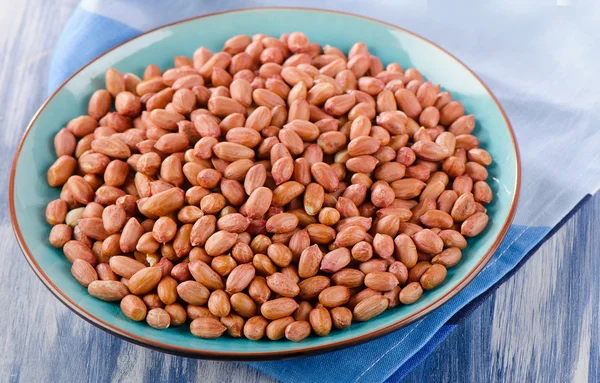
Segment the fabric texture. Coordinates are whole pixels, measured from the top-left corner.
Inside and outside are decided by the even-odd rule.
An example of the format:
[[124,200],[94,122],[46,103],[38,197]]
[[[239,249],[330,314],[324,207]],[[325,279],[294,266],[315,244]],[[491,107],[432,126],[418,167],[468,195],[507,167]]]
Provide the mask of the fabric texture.
[[55,50],[50,72],[49,89],[50,93],[75,71],[108,49],[147,30],[185,18],[230,9],[263,6],[295,6],[333,9],[368,16],[401,26],[433,41],[451,52],[473,69],[493,91],[504,107],[516,132],[522,159],[522,190],[516,218],[501,246],[487,265],[471,283],[445,305],[421,320],[382,338],[355,347],[317,356],[273,362],[251,363],[257,368],[284,382],[398,382],[426,357],[456,326],[448,322],[514,269],[530,250],[538,244],[585,195],[595,192],[600,185],[600,132],[595,125],[600,95],[595,91],[600,87],[596,67],[600,41],[594,38],[600,6],[592,1],[573,2],[549,0],[462,2],[378,0],[367,7],[365,2],[334,0],[324,3],[314,0],[279,3],[274,1],[203,1],[83,0],[67,24]]

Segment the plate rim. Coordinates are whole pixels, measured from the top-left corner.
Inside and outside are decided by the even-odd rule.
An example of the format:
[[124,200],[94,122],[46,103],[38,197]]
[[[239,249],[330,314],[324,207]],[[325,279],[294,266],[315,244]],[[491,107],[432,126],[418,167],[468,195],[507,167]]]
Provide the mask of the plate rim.
[[[399,26],[373,18],[343,11],[306,7],[250,7],[210,13],[188,18],[154,28],[120,43],[94,58],[71,75],[46,99],[31,119],[20,141],[12,161],[9,182],[9,205],[11,222],[15,236],[26,260],[36,275],[58,300],[82,318],[93,325],[109,333],[134,344],[175,355],[207,359],[256,361],[275,360],[316,354],[353,346],[380,337],[418,320],[434,311],[452,298],[472,281],[491,258],[506,235],[515,215],[521,191],[521,158],[514,130],[504,109],[493,92],[468,66],[452,54],[430,40]],[[380,24],[406,33],[438,49],[458,63],[479,82],[491,97],[502,116],[508,129],[515,154],[515,188],[509,211],[500,231],[482,258],[452,289],[430,304],[404,318],[384,327],[346,339],[320,345],[291,350],[252,352],[233,352],[204,350],[178,346],[149,339],[122,329],[95,316],[77,304],[66,294],[59,289],[37,263],[22,235],[16,214],[14,195],[16,171],[22,148],[32,128],[42,112],[67,83],[82,71],[102,57],[128,43],[158,30],[200,19],[219,15],[255,11],[280,11],[282,10],[320,12],[348,16]]]

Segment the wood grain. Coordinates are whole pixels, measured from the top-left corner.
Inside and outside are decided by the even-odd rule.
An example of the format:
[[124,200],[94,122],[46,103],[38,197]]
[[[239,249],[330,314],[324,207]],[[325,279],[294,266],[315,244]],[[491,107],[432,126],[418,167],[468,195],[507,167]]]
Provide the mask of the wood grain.
[[[600,269],[600,242],[596,239],[600,228],[600,194],[592,199],[509,280],[463,321],[451,335],[418,367],[406,378],[405,382],[542,381],[563,381],[582,382],[595,379],[600,363],[599,311],[600,285],[595,277]],[[241,363],[202,361],[163,354],[130,344],[105,333],[82,320],[57,301],[37,279],[27,265],[14,238],[7,211],[7,189],[2,187],[0,203],[4,213],[0,219],[0,238],[3,248],[2,265],[0,269],[0,305],[4,314],[0,323],[0,381],[47,382],[171,381],[226,382],[271,382],[275,380]],[[2,136],[0,150],[2,179],[6,185],[14,150],[28,122],[45,98],[48,69],[53,48],[64,24],[77,4],[77,0],[47,1],[0,1],[0,83],[6,87],[0,94],[0,120]]]

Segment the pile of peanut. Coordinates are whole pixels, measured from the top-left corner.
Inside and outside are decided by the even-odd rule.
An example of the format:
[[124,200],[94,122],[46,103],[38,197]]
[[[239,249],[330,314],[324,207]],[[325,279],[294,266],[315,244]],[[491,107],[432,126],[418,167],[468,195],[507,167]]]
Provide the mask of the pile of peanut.
[[361,43],[356,43],[347,54],[334,47],[310,43],[304,33],[296,32],[276,38],[262,35],[232,37],[217,54],[201,46],[192,57],[176,56],[173,67],[163,72],[157,65],[148,65],[142,77],[111,68],[106,71],[106,89],[98,90],[90,98],[88,114],[72,119],[53,139],[58,160],[48,169],[48,184],[62,188],[59,198],[47,204],[46,219],[53,226],[48,240],[72,262],[72,274],[96,299],[119,302],[124,316],[160,329],[187,323],[195,337],[216,338],[226,332],[233,337],[301,340],[313,333],[319,336],[350,326],[352,321],[366,321],[395,306],[411,304],[444,281],[447,269],[459,263],[467,238],[480,234],[489,222],[485,206],[493,197],[486,180],[492,159],[472,133],[475,125],[474,115],[465,115],[463,105],[412,68],[404,70],[397,62],[386,66]]

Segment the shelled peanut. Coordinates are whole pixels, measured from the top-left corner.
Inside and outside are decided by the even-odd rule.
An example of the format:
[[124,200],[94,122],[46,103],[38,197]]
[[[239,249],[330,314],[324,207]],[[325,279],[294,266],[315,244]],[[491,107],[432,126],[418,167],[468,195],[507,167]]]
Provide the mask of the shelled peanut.
[[72,263],[72,275],[97,299],[118,302],[125,316],[161,329],[190,322],[190,331],[197,337],[216,338],[227,332],[232,337],[302,340],[313,333],[319,336],[350,326],[352,321],[366,321],[395,306],[415,303],[426,290],[434,289],[444,281],[447,269],[459,263],[468,238],[482,233],[488,222],[485,205],[492,201],[492,192],[486,181],[492,159],[473,134],[475,120],[450,93],[425,80],[418,70],[391,63],[385,67],[362,42],[354,44],[347,55],[337,48],[309,42],[304,33],[296,32],[275,38],[262,35],[232,37],[217,54],[201,46],[191,57],[176,56],[173,67],[164,71],[151,63],[140,77],[111,68],[106,71],[106,89],[96,90],[89,100],[88,115],[73,118],[53,139],[58,160],[48,169],[48,184],[62,188],[59,199],[49,202],[45,215],[52,228],[49,239]]

